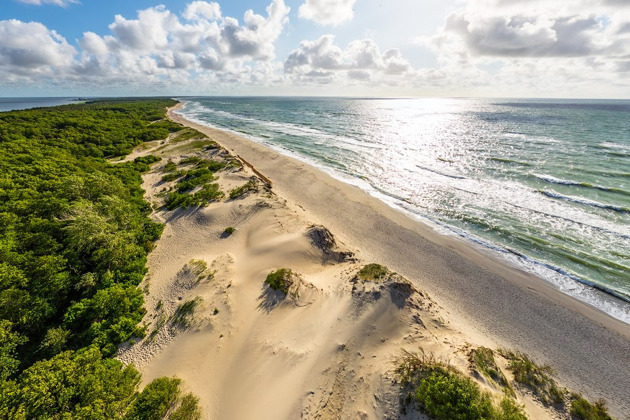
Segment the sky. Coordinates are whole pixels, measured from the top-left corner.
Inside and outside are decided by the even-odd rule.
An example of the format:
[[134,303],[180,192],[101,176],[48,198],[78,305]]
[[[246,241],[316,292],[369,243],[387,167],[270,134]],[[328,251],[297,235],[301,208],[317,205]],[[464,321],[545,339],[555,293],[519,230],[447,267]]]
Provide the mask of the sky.
[[460,97],[630,98],[630,0],[221,0],[217,1],[151,0],[0,0],[0,97],[26,96],[261,95],[393,97]]

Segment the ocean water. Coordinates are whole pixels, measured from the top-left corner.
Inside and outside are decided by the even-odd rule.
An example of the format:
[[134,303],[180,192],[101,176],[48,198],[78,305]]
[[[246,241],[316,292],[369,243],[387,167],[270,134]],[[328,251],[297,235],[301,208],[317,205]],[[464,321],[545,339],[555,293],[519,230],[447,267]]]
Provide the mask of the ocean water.
[[27,109],[41,107],[46,107],[70,104],[76,102],[71,98],[45,97],[25,97],[23,98],[0,98],[0,112],[15,110]]
[[630,323],[630,101],[570,100],[408,99],[256,98],[199,97],[182,99],[186,103],[180,114],[200,123],[232,131],[308,162],[344,181],[356,185],[386,202],[428,223],[443,234],[458,235],[489,249],[509,262],[536,273],[566,292]]

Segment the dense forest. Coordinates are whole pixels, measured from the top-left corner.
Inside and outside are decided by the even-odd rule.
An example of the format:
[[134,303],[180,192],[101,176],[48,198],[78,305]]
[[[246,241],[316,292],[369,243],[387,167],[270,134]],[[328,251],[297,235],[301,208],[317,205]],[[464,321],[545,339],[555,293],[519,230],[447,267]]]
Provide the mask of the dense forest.
[[147,255],[164,227],[150,220],[150,206],[143,198],[141,176],[157,158],[152,156],[112,165],[109,158],[125,155],[142,142],[165,138],[182,127],[164,118],[166,108],[177,103],[169,99],[95,101],[91,103],[0,113],[0,419],[158,419],[162,418],[191,419],[199,417],[196,397],[190,395],[181,396],[178,378],[159,378],[138,392],[140,373],[112,358],[119,344],[145,333],[140,324],[145,312],[143,294],[138,287],[146,272]]

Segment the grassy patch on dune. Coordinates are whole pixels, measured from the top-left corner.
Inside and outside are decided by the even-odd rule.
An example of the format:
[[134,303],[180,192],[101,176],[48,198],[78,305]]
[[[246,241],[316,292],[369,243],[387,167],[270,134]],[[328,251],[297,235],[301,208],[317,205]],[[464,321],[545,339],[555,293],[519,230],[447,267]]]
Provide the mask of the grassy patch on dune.
[[378,281],[383,279],[387,277],[390,273],[388,269],[384,266],[377,264],[373,263],[365,266],[357,273],[357,277],[362,280],[367,281]]
[[[165,206],[168,210],[173,210],[177,208],[187,208],[193,206],[202,206],[206,205],[210,202],[218,200],[224,197],[224,193],[219,189],[219,185],[212,182],[216,180],[214,173],[225,168],[227,163],[211,159],[207,159],[197,156],[192,156],[181,160],[178,165],[171,161],[167,162],[163,170],[166,174],[162,176],[161,181],[166,182],[178,181],[176,183],[166,195]],[[177,169],[182,166],[189,169]]]
[[249,180],[247,183],[239,187],[232,189],[229,194],[229,198],[232,199],[240,198],[246,194],[251,191],[255,191],[256,189],[256,182],[253,180]]
[[559,386],[553,378],[553,369],[548,365],[539,365],[534,362],[526,355],[522,353],[505,350],[501,350],[501,355],[508,360],[508,369],[512,372],[515,382],[531,390],[536,397],[542,402],[547,405],[554,404],[563,404],[567,391]]
[[200,132],[194,129],[190,128],[184,128],[184,129],[177,131],[173,136],[170,141],[172,143],[179,143],[195,138],[200,139],[204,139],[208,137]]
[[601,400],[591,403],[578,394],[572,394],[571,396],[570,413],[574,418],[584,420],[613,420],[607,410],[605,401]]
[[271,289],[282,292],[286,295],[289,289],[292,284],[292,278],[293,273],[291,269],[281,268],[271,272],[267,276],[265,282]]
[[195,299],[187,301],[184,303],[178,306],[171,320],[174,325],[177,325],[183,328],[186,328],[190,326],[192,321],[192,318],[196,309],[202,301],[202,297],[196,297]]
[[491,349],[484,347],[480,347],[471,350],[469,354],[469,362],[472,368],[477,371],[491,382],[502,388],[511,395],[514,396],[514,391],[501,370],[498,366],[494,357],[494,353]]
[[404,400],[407,406],[411,405],[432,418],[439,420],[464,419],[527,420],[522,408],[511,398],[506,395],[498,405],[494,403],[491,394],[482,390],[478,384],[467,376],[448,365],[425,353],[416,354],[405,352],[397,364],[396,373],[403,387],[407,391]]

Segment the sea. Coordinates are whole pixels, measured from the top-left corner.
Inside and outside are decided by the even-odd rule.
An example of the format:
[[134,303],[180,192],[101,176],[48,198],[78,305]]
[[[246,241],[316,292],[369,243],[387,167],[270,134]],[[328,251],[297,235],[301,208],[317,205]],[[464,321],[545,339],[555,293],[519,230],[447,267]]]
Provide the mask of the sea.
[[[445,235],[455,236],[484,248],[507,263],[536,274],[562,291],[608,313],[618,319],[630,324],[630,100],[604,100],[425,98],[403,99],[260,97],[183,97],[184,107],[179,111],[184,117],[205,125],[233,132],[308,163],[342,181],[355,186]],[[67,104],[73,98],[0,98],[0,111]]]
[[244,97],[185,97],[181,115],[196,122],[235,133],[311,164],[340,180],[356,186],[446,235],[454,235],[483,247],[508,263],[538,275],[565,292],[630,324],[630,100],[600,100],[427,98],[407,99]]
[[48,107],[76,103],[76,98],[44,97],[0,97],[0,112],[15,110],[19,110],[43,107]]

